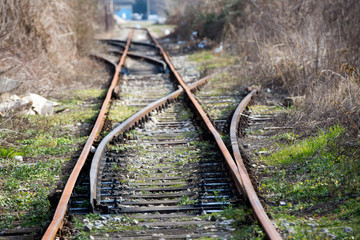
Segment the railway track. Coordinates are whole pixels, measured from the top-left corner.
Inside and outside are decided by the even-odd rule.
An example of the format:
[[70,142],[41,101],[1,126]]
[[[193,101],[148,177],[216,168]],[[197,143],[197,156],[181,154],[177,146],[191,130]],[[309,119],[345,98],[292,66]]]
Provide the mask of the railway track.
[[[204,237],[228,239],[235,230],[231,225],[232,221],[214,218],[208,214],[220,212],[229,206],[245,204],[249,200],[270,239],[281,239],[264,212],[259,214],[256,209],[259,202],[252,204],[253,199],[257,197],[247,191],[253,190],[246,171],[238,158],[234,160],[209,119],[191,92],[206,82],[208,78],[195,82],[191,80],[184,82],[159,44],[146,29],[130,30],[128,39],[117,39],[103,40],[107,45],[107,53],[97,56],[115,67],[115,75],[98,119],[81,156],[65,188],[54,218],[42,239],[54,239],[62,225],[67,211],[73,214],[80,214],[92,211],[102,214],[107,222],[116,222],[119,218],[109,218],[110,215],[126,216],[136,227],[112,233],[94,235],[95,239],[184,239]],[[126,107],[131,118],[120,119],[116,110],[118,106]],[[102,129],[104,136],[100,143],[95,141]],[[124,75],[118,87],[118,78],[121,71]],[[98,146],[94,155],[90,151],[93,145]],[[110,102],[111,96],[116,96],[120,99],[114,99]],[[222,124],[221,129],[227,128]],[[103,131],[111,131],[107,134]]]
[[117,238],[126,239],[144,239],[157,235],[165,239],[178,238],[183,239],[187,237],[206,236],[222,237],[230,234],[219,227],[208,228],[214,223],[205,220],[201,215],[205,212],[209,214],[220,211],[231,203],[236,204],[239,197],[233,191],[234,187],[227,176],[218,151],[211,141],[203,140],[202,136],[198,133],[196,124],[188,117],[191,113],[187,112],[183,103],[177,102],[171,104],[160,113],[154,113],[151,121],[138,128],[132,130],[130,135],[132,140],[123,139],[123,136],[114,140],[102,157],[107,159],[98,176],[98,191],[96,199],[95,210],[107,214],[126,214],[131,218],[144,220],[139,225],[149,229],[141,231],[129,231],[122,233],[116,233]]

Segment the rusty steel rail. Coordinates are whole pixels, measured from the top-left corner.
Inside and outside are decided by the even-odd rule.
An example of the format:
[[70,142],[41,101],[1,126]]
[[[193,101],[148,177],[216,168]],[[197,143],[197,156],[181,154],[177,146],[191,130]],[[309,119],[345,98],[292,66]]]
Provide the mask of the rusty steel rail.
[[[155,58],[144,55],[128,52],[127,55],[128,56],[136,58],[141,58],[145,60],[150,62],[154,62],[159,65],[161,65],[164,71],[165,72],[167,68],[167,64],[163,61]],[[116,68],[117,64],[116,64],[109,59],[107,57],[100,54],[97,54],[95,53],[90,55],[93,57],[98,58],[105,62],[110,64]],[[114,50],[110,50],[109,53],[113,53],[121,55],[125,52],[124,51]]]
[[252,184],[248,173],[241,155],[238,143],[238,128],[241,116],[245,108],[249,103],[253,96],[258,90],[254,89],[243,99],[235,111],[235,112],[231,121],[230,130],[230,137],[233,154],[241,176],[243,192],[253,209],[256,217],[267,235],[269,239],[281,239],[280,235],[272,224],[263,207],[260,201]]
[[[141,58],[147,61],[151,62],[155,62],[157,64],[162,65],[164,72],[166,71],[167,65],[164,61],[151,57],[145,55],[133,53],[134,52],[128,52],[127,55],[128,56],[136,58]],[[109,52],[111,53],[122,54],[123,54],[123,51],[110,50]]]
[[[98,41],[105,42],[111,45],[121,46],[125,46],[122,44],[127,42],[123,40],[113,39],[97,39]],[[142,45],[151,47],[156,48],[157,48],[157,45],[152,43],[136,41],[132,41],[131,44],[138,45]],[[143,28],[142,30],[144,30]]]
[[[281,239],[280,235],[273,226],[262,207],[260,202],[252,185],[248,175],[242,168],[241,164],[236,164],[230,153],[226,147],[220,135],[214,127],[206,114],[197,101],[193,96],[189,88],[182,79],[171,62],[169,58],[163,49],[155,38],[151,34],[149,30],[148,33],[149,35],[157,45],[160,51],[171,70],[181,86],[182,86],[192,103],[202,118],[202,119],[209,131],[213,136],[226,161],[233,179],[236,185],[238,190],[242,192],[245,190],[245,193],[249,200],[254,210],[257,217],[262,220],[261,225],[267,234],[270,239]],[[265,221],[265,215],[268,221]]]
[[108,40],[109,41],[104,40],[101,40],[101,42],[105,42],[106,44],[114,46],[123,48],[124,49],[126,48],[126,44],[123,43],[118,41],[114,41]]
[[93,158],[90,170],[90,202],[93,210],[95,210],[96,204],[100,202],[100,197],[99,190],[97,185],[99,172],[103,171],[101,169],[102,165],[100,163],[102,157],[106,151],[108,142],[109,142],[116,136],[127,131],[136,125],[146,121],[148,117],[152,111],[163,107],[170,102],[177,98],[183,91],[182,89],[178,89],[178,90],[167,96],[158,100],[144,108],[132,116],[122,123],[112,131],[104,138],[102,140],[98,146]]
[[186,93],[187,97],[188,97],[198,113],[202,119],[203,122],[208,130],[213,136],[219,148],[223,155],[230,170],[231,175],[239,192],[242,190],[242,184],[240,175],[236,165],[230,153],[226,147],[220,135],[212,124],[210,120],[207,115],[201,107],[201,106],[192,94],[190,88],[185,83],[177,71],[167,55],[161,46],[158,42],[152,35],[149,30],[147,30],[149,35],[157,45],[165,61],[168,65],[171,71],[174,75],[176,79],[179,83]]
[[117,65],[117,64],[112,61],[105,56],[104,56],[100,54],[97,54],[93,53],[95,54],[90,54],[91,57],[99,59],[106,63],[110,65],[115,69],[116,69]]
[[96,138],[100,132],[104,123],[104,117],[108,109],[109,102],[110,102],[113,91],[118,82],[120,72],[125,60],[126,55],[130,46],[132,37],[134,31],[132,30],[129,35],[124,53],[121,57],[120,61],[116,68],[115,73],[111,85],[108,90],[106,97],[103,103],[102,107],[95,124],[89,137],[75,166],[70,176],[64,189],[55,213],[53,219],[44,235],[42,239],[45,240],[50,240],[55,239],[58,230],[62,227],[68,204],[70,197],[75,185],[81,170],[85,163],[90,151],[93,144]]
[[[100,162],[107,148],[107,144],[115,137],[119,135],[128,131],[137,124],[145,122],[152,111],[165,107],[169,103],[173,101],[180,95],[185,91],[181,87],[178,90],[154,102],[142,109],[122,123],[117,127],[113,130],[104,138],[102,140],[98,146],[93,158],[90,171],[90,202],[93,209],[95,209],[96,203],[100,201],[100,196],[97,184],[97,179],[101,170],[101,166]],[[212,76],[212,75],[205,77],[190,85],[189,87],[192,91],[196,89],[207,82]]]
[[238,106],[233,116],[230,127],[230,138],[234,157],[239,170],[243,185],[243,192],[251,205],[254,211],[256,217],[267,235],[269,239],[274,240],[282,239],[280,235],[276,230],[266,213],[260,201],[252,184],[245,166],[241,155],[238,143],[238,128],[241,116],[245,108],[249,103],[253,96],[258,90],[254,89],[244,98]]

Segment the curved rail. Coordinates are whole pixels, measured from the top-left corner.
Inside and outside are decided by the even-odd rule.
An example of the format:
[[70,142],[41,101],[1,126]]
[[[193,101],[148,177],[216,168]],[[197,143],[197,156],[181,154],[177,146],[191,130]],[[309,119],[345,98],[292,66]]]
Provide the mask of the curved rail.
[[[271,223],[263,209],[249,178],[247,172],[244,171],[241,164],[236,164],[230,153],[226,147],[220,135],[217,131],[212,124],[210,120],[200,105],[191,93],[189,88],[184,82],[179,74],[178,74],[166,53],[149,31],[148,32],[149,35],[157,45],[160,51],[171,70],[180,84],[184,89],[186,93],[190,99],[192,103],[202,118],[209,131],[213,136],[219,147],[227,163],[234,181],[239,191],[245,190],[245,193],[249,199],[257,217],[260,217],[263,222],[261,224],[270,239],[282,239],[278,233]],[[268,221],[263,220],[265,219],[264,214],[268,220]]]
[[[106,42],[110,44],[112,44],[118,46],[125,46],[121,44],[127,42],[123,40],[113,39],[96,39],[99,41]],[[131,44],[140,45],[141,45],[157,48],[157,45],[155,44],[145,42],[133,41],[132,40]]]
[[[95,209],[96,203],[99,202],[100,194],[98,194],[97,181],[98,176],[101,169],[100,161],[105,152],[107,147],[107,143],[109,142],[116,136],[127,131],[137,124],[143,123],[152,111],[163,107],[170,102],[174,100],[181,94],[185,91],[181,88],[176,91],[154,102],[141,110],[122,123],[108,134],[99,144],[93,158],[90,171],[90,202],[93,209]],[[210,79],[212,75],[210,75],[190,85],[189,88],[193,90],[206,83]]]
[[[159,60],[155,58],[144,55],[134,53],[130,52],[128,52],[127,55],[128,56],[136,58],[141,58],[146,60],[147,61],[154,62],[160,65],[162,65],[164,73],[166,71],[167,65],[164,61]],[[119,54],[123,54],[123,51],[112,50],[109,52]]]
[[110,45],[123,48],[124,50],[126,47],[126,45],[124,43],[116,41],[112,41],[110,40],[108,41],[104,40],[100,40],[103,42],[108,43],[106,44]]
[[107,111],[110,100],[114,89],[118,82],[120,72],[125,60],[126,55],[130,46],[131,41],[134,31],[132,30],[129,35],[124,53],[121,58],[119,63],[116,68],[116,69],[111,85],[108,90],[106,97],[103,103],[102,107],[95,124],[89,137],[75,166],[71,174],[63,191],[57,208],[52,221],[49,226],[42,239],[45,240],[51,240],[55,238],[58,231],[63,225],[63,220],[65,216],[69,200],[74,187],[81,170],[84,165],[93,144],[95,140],[102,128],[104,121],[104,117]]
[[116,69],[117,65],[116,63],[115,63],[111,60],[105,56],[100,55],[102,54],[97,54],[93,53],[95,54],[90,54],[91,57],[97,58],[108,64],[109,64]]
[[230,127],[230,138],[234,157],[239,170],[243,185],[243,192],[250,203],[254,211],[254,213],[260,224],[266,233],[269,239],[273,240],[282,239],[271,222],[264,209],[260,201],[252,184],[240,153],[238,142],[238,128],[241,116],[245,108],[249,103],[252,97],[258,90],[254,89],[243,99],[237,108],[233,116]]
[[144,122],[146,118],[150,113],[150,112],[163,106],[178,97],[184,90],[180,89],[165,97],[160,99],[144,108],[132,116],[122,123],[107,135],[100,143],[94,155],[91,166],[90,173],[90,202],[93,209],[95,209],[97,203],[100,202],[100,195],[98,191],[97,185],[99,173],[101,170],[101,166],[100,161],[105,152],[107,148],[107,144],[116,136],[130,129],[138,123]]

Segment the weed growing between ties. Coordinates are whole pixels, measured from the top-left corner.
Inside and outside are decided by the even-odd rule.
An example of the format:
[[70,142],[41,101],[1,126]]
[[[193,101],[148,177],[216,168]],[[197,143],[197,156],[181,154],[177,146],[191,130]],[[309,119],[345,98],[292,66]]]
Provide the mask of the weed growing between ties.
[[[149,230],[149,227],[142,224],[147,220],[140,218],[130,217],[126,215],[115,215],[101,216],[98,214],[88,214],[84,216],[76,216],[74,220],[74,235],[69,237],[74,240],[82,240],[89,239],[90,236],[103,235],[110,237],[110,235],[118,233],[123,233],[129,231],[144,231]],[[175,218],[174,221],[181,221],[181,218]],[[156,221],[155,219],[152,221]]]
[[229,206],[224,208],[222,212],[217,213],[213,213],[209,215],[205,215],[203,219],[221,219],[226,221],[230,221],[233,228],[238,229],[232,234],[232,239],[248,239],[257,240],[264,239],[265,235],[263,231],[256,221],[254,220],[252,210],[246,207],[242,206],[235,206],[231,204]]
[[139,109],[136,108],[136,107],[120,105],[121,104],[114,103],[111,108],[111,109],[108,119],[115,122],[120,122],[120,123],[124,121],[136,113]]
[[[205,50],[193,54],[188,58],[192,61],[201,63],[199,68],[206,74],[214,73],[212,79],[198,92],[195,94],[200,98],[205,98],[210,97],[211,104],[206,101],[200,101],[204,110],[209,114],[212,119],[219,119],[224,120],[228,119],[237,106],[240,101],[240,96],[244,94],[245,87],[253,83],[246,77],[238,77],[244,75],[240,66],[241,58],[230,53],[215,54],[211,51]],[[225,96],[229,99],[222,103],[221,98]],[[216,97],[220,97],[219,101]]]
[[183,196],[178,204],[179,205],[185,206],[186,205],[193,205],[197,203],[199,201],[196,199],[191,199],[189,196],[185,195],[186,196]]
[[55,189],[57,184],[65,181],[69,173],[65,170],[66,166],[72,164],[70,160],[86,141],[89,129],[97,114],[101,99],[104,95],[104,90],[97,90],[83,90],[65,94],[61,100],[59,100],[61,112],[52,116],[29,116],[21,115],[0,119],[0,144],[0,187],[0,230],[21,226],[31,226],[44,227],[51,216],[50,203],[48,199],[49,194]]
[[[129,231],[144,231],[148,230],[147,224],[141,224],[147,221],[141,218],[129,217],[126,215],[119,215],[101,216],[98,214],[87,214],[89,215],[75,217],[74,222],[74,234],[70,239],[78,240],[89,239],[90,235],[102,234],[109,235]],[[250,239],[257,240],[264,239],[264,233],[258,224],[254,221],[252,211],[247,208],[230,205],[221,212],[203,215],[201,218],[208,221],[215,221],[219,219],[219,222],[226,225],[230,223],[229,227],[236,229],[231,239]],[[180,217],[179,218],[175,218],[171,221],[186,221],[189,219]],[[199,239],[214,239],[205,237]]]

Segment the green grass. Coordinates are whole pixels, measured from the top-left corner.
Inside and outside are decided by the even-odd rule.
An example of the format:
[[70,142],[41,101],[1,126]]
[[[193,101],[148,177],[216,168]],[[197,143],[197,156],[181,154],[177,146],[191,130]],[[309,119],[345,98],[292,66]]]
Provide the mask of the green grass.
[[273,136],[272,139],[277,140],[279,140],[283,142],[290,143],[292,144],[296,142],[296,141],[299,137],[299,135],[292,132],[286,132],[286,133]]
[[138,110],[137,108],[130,106],[126,106],[115,104],[111,107],[111,110],[109,114],[109,120],[116,122],[122,122],[124,121],[136,113]]
[[[284,232],[287,232],[285,225],[284,227],[283,219],[292,224],[296,233],[286,234],[288,239],[331,239],[320,231],[325,228],[328,229],[329,233],[336,236],[339,239],[359,239],[360,235],[359,206],[360,197],[356,199],[350,199],[343,203],[333,210],[324,215],[318,215],[317,213],[309,214],[307,218],[299,216],[295,214],[291,214],[295,206],[277,207],[268,207],[268,210],[274,218],[279,229]],[[352,233],[347,233],[343,231],[345,226],[351,227],[353,231]]]
[[212,50],[205,50],[203,51],[197,52],[190,56],[190,60],[195,62],[199,62],[202,64],[201,65],[198,70],[212,69],[223,68],[229,65],[234,65],[238,58],[229,54],[224,53],[222,54],[214,54]]
[[229,205],[228,207],[224,208],[222,212],[218,213],[213,213],[210,215],[215,215],[217,219],[224,217],[229,220],[233,220],[232,226],[237,230],[232,233],[231,239],[243,239],[260,240],[265,238],[265,235],[263,231],[256,221],[253,218],[253,213],[251,209],[247,207],[243,206],[239,206]]
[[[21,226],[30,226],[34,225],[41,226],[45,226],[50,216],[50,204],[47,197],[48,193],[59,179],[59,175],[61,171],[61,167],[64,160],[62,159],[50,159],[52,160],[42,161],[32,164],[20,164],[14,161],[10,162],[7,167],[0,170],[1,185],[0,198],[0,211],[9,213],[0,216],[0,229],[11,227],[16,219],[23,219]],[[13,211],[8,212],[9,208]]]
[[252,114],[257,114],[255,115],[262,114],[275,114],[275,113],[279,114],[281,112],[286,112],[287,110],[287,109],[280,105],[269,106],[265,105],[254,105],[249,107],[251,111]]
[[99,99],[105,98],[107,91],[107,89],[85,89],[81,90],[78,90],[73,92],[73,97],[85,101],[83,100],[87,100],[97,98],[101,98]]
[[[73,91],[71,97],[68,97],[59,101],[61,107],[66,109],[69,111],[53,116],[47,117],[46,119],[56,125],[73,124],[78,122],[82,122],[89,123],[93,122],[96,118],[101,106],[101,100],[105,97],[106,93],[106,89],[87,89],[83,90]],[[98,102],[94,103],[90,108],[81,106],[87,101],[93,99],[98,100]],[[39,118],[39,116],[35,116],[35,119]]]
[[15,149],[10,148],[0,147],[0,159],[14,158],[12,157],[16,156],[20,156],[24,154],[23,153],[18,151]]
[[288,164],[296,162],[303,162],[309,160],[317,160],[312,158],[314,158],[316,154],[327,160],[327,159],[331,159],[338,158],[337,153],[328,150],[325,146],[330,146],[342,134],[345,130],[339,126],[335,126],[324,132],[320,130],[318,136],[314,137],[301,141],[295,145],[284,146],[281,150],[273,154],[268,158],[263,159],[268,163],[273,164]]
[[[96,105],[91,109],[82,109],[76,108],[71,111],[61,115],[47,117],[48,121],[51,121],[53,125],[57,125],[61,126],[62,125],[66,125],[78,123],[91,123],[96,120],[100,107],[100,105]],[[39,120],[39,117],[35,118]]]
[[263,191],[278,191],[281,197],[297,202],[302,201],[321,201],[322,198],[339,196],[353,194],[360,191],[360,179],[359,174],[360,170],[359,153],[356,147],[352,148],[341,143],[345,136],[345,129],[339,126],[335,126],[326,131],[319,131],[318,136],[312,137],[305,139],[294,145],[288,145],[282,146],[280,150],[267,157],[263,157],[262,160],[271,165],[279,165],[280,168],[273,178],[263,182],[262,185]]
[[71,135],[56,136],[52,136],[52,135],[46,132],[42,132],[40,131],[32,138],[17,141],[20,143],[20,148],[23,153],[27,156],[35,157],[43,155],[49,155],[54,156],[63,155],[69,152],[72,152],[77,150],[79,144],[85,143],[88,137],[75,137]]
[[[325,235],[319,231],[323,228],[327,228],[331,234],[335,234],[339,239],[358,239],[360,235],[360,161],[359,142],[349,142],[346,129],[337,125],[324,131],[320,130],[316,136],[301,140],[292,134],[285,137],[290,139],[293,144],[285,145],[279,145],[279,150],[261,159],[276,170],[266,170],[267,177],[261,183],[259,187],[261,193],[267,196],[268,202],[273,204],[266,206],[267,210],[276,220],[281,229],[285,232],[285,228],[281,223],[281,219],[295,222],[294,229],[296,234],[288,234],[288,238],[299,239],[324,239]],[[317,230],[312,229],[309,225],[309,221],[304,216],[311,216],[318,225]],[[354,229],[354,233],[345,233],[343,230],[346,225]],[[286,206],[279,206],[279,201],[285,201]],[[279,140],[285,136],[279,136]]]
[[173,28],[174,30],[176,26],[174,25],[151,25],[153,26],[149,26],[149,30],[154,33],[159,37],[157,38],[165,36],[165,31],[168,30],[173,31]]
[[211,51],[200,51],[202,52],[198,52],[190,56],[190,60],[192,61],[199,62],[209,61],[214,59],[215,57]]
[[[87,139],[87,129],[80,128],[79,123],[92,123],[96,117],[99,110],[101,100],[104,96],[105,90],[91,89],[65,93],[59,101],[61,111],[53,116],[14,116],[10,118],[0,118],[0,127],[8,131],[0,131],[1,146],[0,150],[0,230],[20,226],[31,226],[44,227],[51,217],[50,204],[48,199],[49,193],[55,189],[62,173],[63,167]],[[23,156],[23,161],[16,161],[14,156]]]
[[196,199],[192,199],[188,196],[186,195],[182,197],[178,204],[179,205],[193,205],[199,201]]

